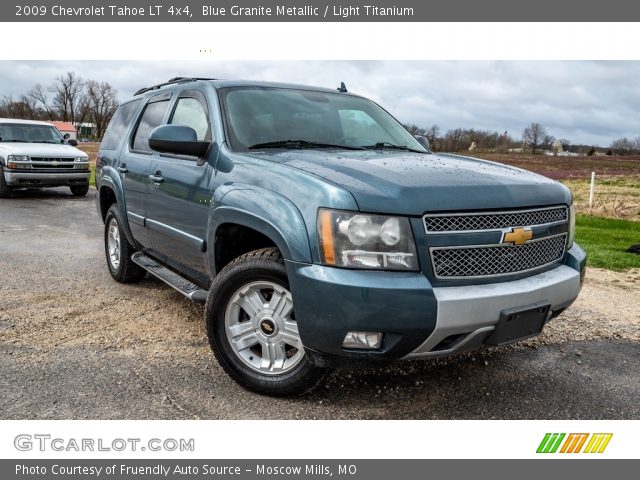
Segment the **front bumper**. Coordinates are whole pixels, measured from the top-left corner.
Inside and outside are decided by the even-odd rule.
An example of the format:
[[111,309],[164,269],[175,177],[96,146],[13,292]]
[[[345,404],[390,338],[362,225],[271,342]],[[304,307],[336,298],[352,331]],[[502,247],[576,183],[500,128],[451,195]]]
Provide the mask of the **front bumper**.
[[[447,287],[433,287],[422,273],[377,272],[350,270],[303,264],[286,261],[301,339],[310,360],[317,365],[335,367],[369,365],[372,361],[439,357],[463,352],[482,345],[495,329],[502,311],[543,303],[551,305],[547,321],[572,303],[580,291],[586,263],[586,253],[576,243],[567,253],[564,264],[542,273],[514,281],[479,285]],[[384,332],[383,344],[379,350],[350,350],[342,348],[342,341],[348,331],[371,331]]]
[[27,171],[10,171],[7,169],[2,169],[7,185],[15,188],[68,186],[89,184],[90,171],[49,172]]

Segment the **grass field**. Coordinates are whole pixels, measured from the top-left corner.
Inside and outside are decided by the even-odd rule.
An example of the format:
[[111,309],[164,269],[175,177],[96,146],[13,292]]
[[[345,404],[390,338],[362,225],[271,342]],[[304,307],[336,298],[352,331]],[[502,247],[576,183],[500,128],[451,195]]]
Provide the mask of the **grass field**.
[[[475,156],[529,170],[560,181],[569,187],[573,192],[578,213],[613,218],[640,221],[640,156],[611,156],[555,157],[543,155],[513,154],[473,154]],[[593,206],[589,208],[588,201],[591,172],[596,172],[596,179]]]
[[582,179],[588,179],[594,170],[598,176],[613,176],[640,175],[640,156],[595,156],[561,157],[542,155],[534,155],[518,153],[499,154],[495,153],[477,153],[473,152],[472,156],[507,164],[535,172],[557,180]]
[[640,268],[640,255],[625,251],[633,244],[640,244],[640,223],[623,220],[597,217],[585,215],[578,215],[576,223],[576,241],[588,252],[588,266],[603,268],[619,271],[631,268]]
[[639,175],[596,177],[593,204],[591,210],[588,204],[590,179],[572,179],[561,181],[572,190],[576,207],[579,213],[612,218],[640,221],[640,174]]

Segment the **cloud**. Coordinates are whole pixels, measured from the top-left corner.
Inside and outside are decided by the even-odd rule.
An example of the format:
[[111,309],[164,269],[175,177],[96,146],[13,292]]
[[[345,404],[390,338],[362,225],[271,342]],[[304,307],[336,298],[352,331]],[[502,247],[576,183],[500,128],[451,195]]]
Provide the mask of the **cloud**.
[[191,62],[99,61],[1,61],[0,66],[0,92],[4,95],[20,95],[37,83],[48,85],[60,74],[72,70],[84,77],[109,82],[117,88],[123,101],[139,88],[164,81],[175,76],[194,76],[274,81],[336,87],[343,80],[349,89],[379,102],[401,121],[427,127],[435,123],[444,131],[458,127],[505,131],[518,138],[524,127],[532,122],[541,122],[556,138],[567,138],[576,143],[607,145],[615,138],[640,136],[640,90],[636,84],[640,74],[640,61],[519,61],[329,61],[241,62],[195,61]]

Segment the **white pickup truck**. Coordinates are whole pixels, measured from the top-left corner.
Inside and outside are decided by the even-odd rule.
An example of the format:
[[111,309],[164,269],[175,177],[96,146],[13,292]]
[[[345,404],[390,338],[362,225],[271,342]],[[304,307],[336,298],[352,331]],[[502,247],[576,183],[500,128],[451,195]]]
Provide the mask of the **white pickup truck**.
[[75,147],[66,143],[69,134],[64,136],[51,124],[39,121],[0,118],[0,197],[9,196],[12,190],[18,188],[32,188],[68,186],[74,196],[84,196],[88,192],[90,175],[88,155]]

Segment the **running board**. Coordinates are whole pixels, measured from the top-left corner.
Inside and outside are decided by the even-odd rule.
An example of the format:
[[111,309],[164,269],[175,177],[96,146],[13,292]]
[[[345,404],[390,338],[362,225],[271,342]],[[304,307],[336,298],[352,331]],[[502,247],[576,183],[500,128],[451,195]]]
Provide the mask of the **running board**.
[[190,282],[181,276],[140,252],[136,252],[131,256],[131,260],[136,264],[177,291],[196,303],[204,304],[206,302],[207,292],[196,285]]

